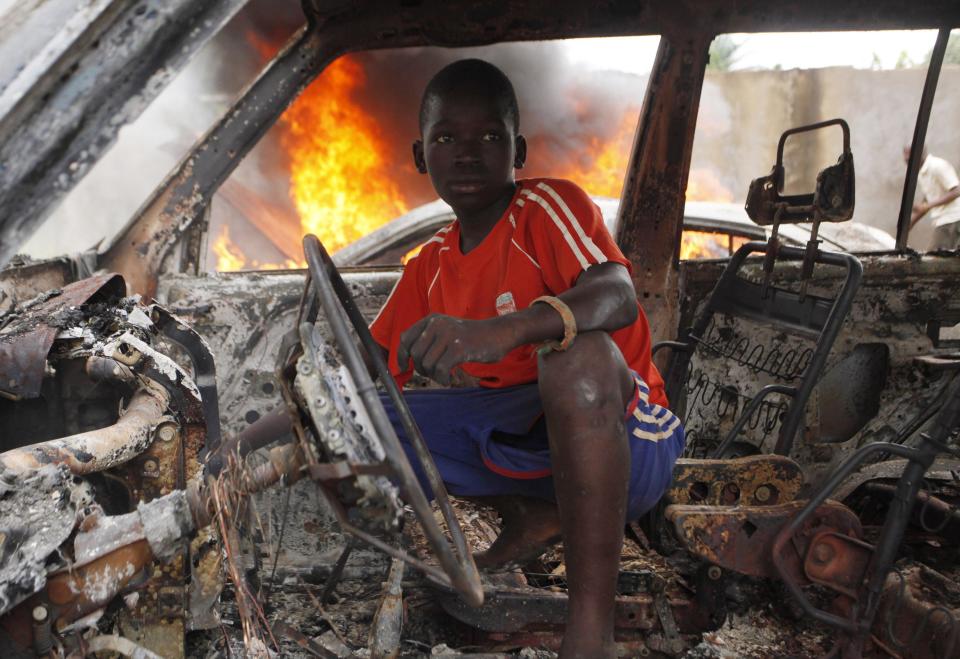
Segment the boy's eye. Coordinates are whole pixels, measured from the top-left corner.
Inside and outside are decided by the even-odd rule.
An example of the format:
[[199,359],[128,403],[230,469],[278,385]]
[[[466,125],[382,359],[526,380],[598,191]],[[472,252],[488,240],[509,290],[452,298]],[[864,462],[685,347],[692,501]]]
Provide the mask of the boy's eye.
[[448,144],[453,142],[453,138],[449,135],[440,135],[435,138],[435,142],[439,144]]
[[488,132],[483,135],[481,139],[486,142],[494,142],[500,140],[500,135],[496,133],[492,132]]

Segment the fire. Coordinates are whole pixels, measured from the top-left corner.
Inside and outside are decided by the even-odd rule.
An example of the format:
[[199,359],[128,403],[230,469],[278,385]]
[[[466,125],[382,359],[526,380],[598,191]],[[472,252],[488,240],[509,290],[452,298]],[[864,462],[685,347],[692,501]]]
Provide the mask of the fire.
[[747,238],[738,236],[730,237],[724,234],[691,230],[684,230],[679,255],[681,260],[717,258],[725,258],[747,241]]
[[[335,61],[298,97],[278,122],[279,139],[289,167],[289,197],[298,217],[290,217],[290,211],[261,199],[251,190],[229,182],[221,189],[221,196],[246,215],[248,222],[272,242],[283,257],[283,263],[263,264],[233,242],[226,226],[211,246],[219,271],[304,267],[298,244],[302,235],[314,232],[332,253],[420,204],[430,201],[433,193],[420,176],[415,181],[396,163],[397,153],[408,154],[405,142],[410,135],[386,134],[374,113],[364,107],[359,99],[369,96],[365,71],[359,58],[347,55]],[[530,136],[531,150],[543,159],[522,171],[521,175],[569,178],[595,196],[620,197],[640,108],[628,106],[606,134],[579,134],[568,140],[577,146],[560,150],[569,137],[543,133]],[[728,255],[730,247],[724,235],[684,232],[681,259]],[[733,196],[710,171],[692,170],[688,184],[687,199],[732,202]],[[275,48],[252,34],[247,37],[264,58],[271,57]],[[588,116],[591,110],[588,97],[574,113]],[[416,254],[416,248],[405,255],[404,262]],[[405,148],[397,148],[402,139]]]
[[609,197],[620,197],[624,174],[626,170],[637,120],[636,109],[629,109],[621,118],[616,132],[610,139],[604,139],[595,135],[588,138],[585,147],[572,162],[565,167],[561,165],[557,171],[545,173],[550,176],[572,180],[579,185],[591,195]]
[[216,268],[217,272],[230,272],[244,270],[263,270],[296,269],[305,265],[291,259],[287,259],[281,263],[263,263],[256,259],[248,259],[241,248],[232,241],[229,234],[229,229],[227,225],[223,225],[219,235],[211,248],[217,261]]
[[246,258],[243,253],[231,240],[229,236],[229,229],[227,225],[223,225],[220,234],[212,246],[213,252],[217,260],[216,271],[235,271],[245,269],[246,265]]
[[297,100],[280,119],[285,128],[282,143],[290,159],[290,195],[298,212],[303,233],[315,233],[330,253],[337,250],[408,210],[397,183],[392,180],[384,156],[387,151],[386,141],[380,133],[376,120],[364,111],[351,97],[352,92],[364,84],[364,70],[348,55],[332,63],[317,80]]

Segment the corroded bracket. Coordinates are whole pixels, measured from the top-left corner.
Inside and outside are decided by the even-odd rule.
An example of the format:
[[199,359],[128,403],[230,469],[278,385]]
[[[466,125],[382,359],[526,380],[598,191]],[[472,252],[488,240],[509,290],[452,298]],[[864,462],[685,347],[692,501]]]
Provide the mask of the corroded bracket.
[[675,504],[694,504],[720,506],[746,505],[769,506],[794,501],[805,481],[800,466],[788,457],[776,455],[760,455],[733,459],[678,459],[673,472],[673,484],[665,495],[666,500]]
[[[749,506],[719,507],[708,505],[669,505],[665,513],[685,548],[698,557],[732,571],[752,576],[777,578],[779,574],[773,563],[774,544],[779,530],[804,507],[806,501],[795,501],[774,506],[754,507]],[[863,537],[861,525],[853,511],[838,502],[828,501],[819,507],[780,558],[798,582],[807,583],[803,565],[812,538],[824,531],[857,538]]]

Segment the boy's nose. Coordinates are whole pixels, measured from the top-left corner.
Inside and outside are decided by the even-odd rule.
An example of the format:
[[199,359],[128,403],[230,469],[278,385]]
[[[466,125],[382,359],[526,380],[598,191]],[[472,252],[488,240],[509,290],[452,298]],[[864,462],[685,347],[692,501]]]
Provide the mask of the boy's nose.
[[454,160],[456,165],[468,165],[478,163],[480,159],[477,146],[469,142],[461,142],[458,146]]

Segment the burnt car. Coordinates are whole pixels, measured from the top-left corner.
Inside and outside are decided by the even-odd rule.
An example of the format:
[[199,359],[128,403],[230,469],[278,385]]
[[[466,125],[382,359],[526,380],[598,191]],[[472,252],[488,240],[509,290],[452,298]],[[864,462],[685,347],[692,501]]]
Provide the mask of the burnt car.
[[[333,253],[333,260],[339,266],[399,265],[436,231],[455,220],[452,210],[443,200],[436,200],[412,210]],[[730,257],[743,243],[751,240],[766,240],[770,232],[750,220],[743,208],[733,204],[720,202],[686,201],[684,205],[683,235],[680,248],[680,260]],[[895,246],[895,240],[882,230],[855,222],[823,228],[819,235],[827,249],[848,252],[879,252],[892,250]],[[609,232],[615,233],[619,203],[619,199],[594,197],[593,201],[599,207]],[[787,244],[802,245],[809,241],[810,233],[807,227],[792,225],[783,228],[781,235]]]
[[[958,656],[957,561],[946,549],[957,542],[957,427],[960,411],[956,326],[960,319],[957,253],[920,254],[907,248],[909,221],[921,150],[950,29],[960,24],[960,6],[944,0],[913,6],[877,0],[838,6],[795,2],[605,4],[572,3],[304,2],[299,29],[109,243],[79,257],[10,262],[18,247],[193,50],[240,8],[241,2],[109,3],[85,11],[45,2],[39,15],[21,9],[5,32],[38,24],[29,48],[6,47],[12,64],[0,76],[0,354],[0,548],[0,645],[5,655],[62,656],[107,652],[174,657],[238,651],[329,656],[446,653],[452,647],[499,651],[557,647],[566,606],[563,555],[543,555],[540,567],[482,584],[468,556],[487,541],[497,522],[488,512],[438,496],[438,523],[381,417],[352,342],[398,280],[398,267],[337,268],[314,238],[303,242],[303,267],[266,272],[204,273],[214,194],[298,94],[343,52],[602,36],[661,35],[632,142],[614,236],[633,265],[636,294],[648,313],[673,402],[688,431],[688,448],[661,511],[628,528],[617,602],[617,642],[626,656],[683,656],[689,649],[745,655]],[[939,29],[923,83],[911,162],[906,172],[894,244],[883,253],[852,255],[840,233],[854,215],[855,183],[851,138],[877,118],[863,115],[825,123],[818,105],[813,116],[779,125],[741,187],[751,223],[704,212],[685,200],[711,41],[720,33],[875,29]],[[830,159],[798,190],[784,191],[793,165],[782,156],[801,135],[795,128],[842,130],[843,143],[827,142]],[[708,232],[723,227],[725,259],[681,260],[681,238],[686,219]],[[289,414],[290,426],[252,439],[240,432],[277,409]],[[791,96],[770,94],[745,100],[748,118]],[[872,154],[857,154],[859,171],[869,168]]]

